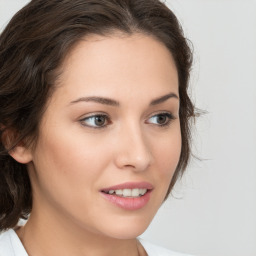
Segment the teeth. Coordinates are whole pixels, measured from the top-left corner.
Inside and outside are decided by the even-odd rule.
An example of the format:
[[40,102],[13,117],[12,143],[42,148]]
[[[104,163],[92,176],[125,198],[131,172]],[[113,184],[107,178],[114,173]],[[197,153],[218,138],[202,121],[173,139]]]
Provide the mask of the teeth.
[[111,190],[106,192],[109,194],[115,194],[119,196],[126,197],[139,197],[145,195],[145,194],[147,191],[147,189],[135,188],[136,189],[131,189],[115,190]]
[[132,189],[131,192],[131,196],[136,197],[138,197],[140,193],[140,190],[138,189]]
[[139,189],[139,193],[142,195],[144,195],[147,191],[147,189]]
[[132,195],[132,190],[130,189],[124,189],[123,192],[123,197],[131,197]]
[[122,196],[123,195],[123,191],[121,190],[114,190],[115,194],[118,195]]

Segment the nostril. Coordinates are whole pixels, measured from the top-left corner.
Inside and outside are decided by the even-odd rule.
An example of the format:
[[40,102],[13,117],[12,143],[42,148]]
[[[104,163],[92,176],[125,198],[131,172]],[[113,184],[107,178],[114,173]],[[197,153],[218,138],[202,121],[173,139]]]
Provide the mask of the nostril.
[[117,143],[115,161],[118,168],[123,169],[131,169],[137,171],[143,171],[147,169],[152,163],[153,158],[149,147],[148,146],[140,128],[136,127],[132,127],[130,126],[128,130],[126,125],[126,129],[120,132],[120,137],[118,137],[122,140]]

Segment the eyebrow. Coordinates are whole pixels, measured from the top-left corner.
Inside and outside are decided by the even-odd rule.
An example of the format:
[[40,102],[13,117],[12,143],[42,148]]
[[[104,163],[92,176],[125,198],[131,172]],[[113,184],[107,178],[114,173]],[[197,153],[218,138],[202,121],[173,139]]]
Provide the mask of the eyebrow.
[[102,97],[92,96],[90,97],[82,97],[76,100],[71,102],[71,104],[77,103],[80,102],[94,102],[106,105],[115,106],[120,106],[120,103],[118,101],[111,99]]
[[[115,106],[120,106],[120,103],[117,101],[109,98],[93,96],[89,96],[91,97],[82,97],[75,100],[70,103],[71,104],[73,104],[81,102],[94,102],[99,103],[104,105]],[[151,101],[149,105],[152,106],[160,104],[171,98],[175,98],[179,100],[179,97],[174,93],[169,93],[169,94],[162,96]]]
[[158,105],[159,104],[164,102],[170,98],[174,98],[179,100],[179,97],[174,93],[169,93],[169,94],[162,96],[151,101],[150,106]]

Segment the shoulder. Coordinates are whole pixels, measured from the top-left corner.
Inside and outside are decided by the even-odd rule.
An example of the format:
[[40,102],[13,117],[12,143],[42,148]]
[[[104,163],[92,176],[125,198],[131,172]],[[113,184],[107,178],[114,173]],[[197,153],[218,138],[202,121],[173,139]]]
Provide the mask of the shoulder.
[[12,245],[11,236],[11,230],[8,230],[8,231],[1,233],[0,234],[0,256],[6,256],[4,255],[8,256],[7,255],[13,256],[15,255],[14,252]]
[[28,256],[24,248],[15,231],[11,229],[10,230],[0,233],[0,256]]
[[191,255],[185,254],[169,250],[160,246],[151,243],[151,242],[144,240],[140,238],[139,239],[139,240],[142,245],[146,251],[148,255],[149,256],[193,256]]

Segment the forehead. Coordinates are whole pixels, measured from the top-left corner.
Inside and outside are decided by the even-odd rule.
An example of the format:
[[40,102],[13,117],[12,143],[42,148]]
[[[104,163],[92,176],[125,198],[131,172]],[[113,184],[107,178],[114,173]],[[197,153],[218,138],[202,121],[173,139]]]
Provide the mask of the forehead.
[[149,90],[153,93],[163,94],[167,91],[173,91],[178,93],[178,79],[177,70],[172,56],[167,47],[153,37],[141,34],[126,35],[122,34],[115,34],[108,36],[103,36],[93,35],[85,38],[79,42],[67,56],[62,66],[62,72],[59,81],[60,85],[74,91],[76,95],[80,90],[90,94],[94,94],[109,93],[110,95],[120,90],[127,95],[135,91],[142,93]]

